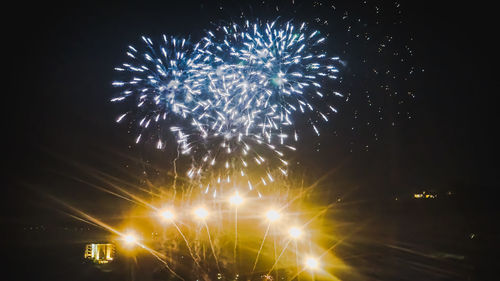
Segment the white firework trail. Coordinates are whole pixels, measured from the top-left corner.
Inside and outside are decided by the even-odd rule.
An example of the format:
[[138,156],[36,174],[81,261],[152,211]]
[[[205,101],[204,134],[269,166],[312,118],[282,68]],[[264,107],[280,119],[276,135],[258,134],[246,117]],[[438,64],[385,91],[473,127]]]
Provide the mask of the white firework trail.
[[[299,113],[305,115],[306,126],[317,135],[321,135],[318,126],[331,120],[330,116],[338,111],[331,103],[330,97],[342,97],[340,93],[332,90],[332,82],[338,78],[339,57],[329,57],[326,51],[326,39],[319,31],[310,29],[307,24],[294,25],[292,21],[284,22],[276,20],[235,23],[219,26],[193,45],[184,39],[164,36],[160,43],[154,43],[150,38],[142,37],[144,48],[128,47],[127,55],[131,61],[114,68],[124,77],[111,83],[121,91],[112,101],[119,102],[132,99],[136,103],[136,107],[119,116],[116,121],[131,120],[139,126],[136,141],[153,140],[159,150],[168,147],[166,131],[174,137],[182,155],[190,155],[194,161],[186,176],[190,178],[201,176],[209,170],[230,182],[230,174],[238,170],[242,177],[247,175],[249,170],[259,170],[266,175],[270,165],[276,165],[284,175],[288,162],[283,159],[287,150],[297,150],[292,143],[299,139],[294,117]],[[265,176],[258,180],[264,184],[273,179]]]

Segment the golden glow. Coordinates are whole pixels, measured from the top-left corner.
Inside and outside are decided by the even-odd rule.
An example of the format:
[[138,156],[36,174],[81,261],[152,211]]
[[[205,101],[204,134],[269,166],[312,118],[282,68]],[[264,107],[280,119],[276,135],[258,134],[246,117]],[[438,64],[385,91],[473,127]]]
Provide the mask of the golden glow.
[[317,259],[310,257],[308,257],[305,261],[305,265],[307,269],[314,270],[318,269],[319,267],[319,261]]
[[267,219],[272,222],[277,220],[281,217],[280,213],[275,210],[269,210],[266,214]]
[[126,245],[130,246],[135,244],[139,241],[138,240],[137,236],[133,233],[128,233],[123,237],[123,241],[124,241]]
[[[305,193],[302,189],[294,189],[292,182],[284,184],[280,181],[266,185],[249,185],[248,189],[245,182],[221,180],[218,184],[216,179],[208,185],[191,184],[192,186],[174,189],[168,185],[158,187],[159,191],[152,189],[150,199],[138,200],[129,214],[124,216],[125,221],[118,225],[110,238],[117,242],[115,246],[123,255],[136,256],[149,253],[176,270],[177,264],[182,262],[167,255],[165,250],[176,251],[193,261],[193,266],[201,270],[207,268],[216,269],[218,265],[222,274],[238,260],[238,272],[254,273],[263,278],[274,278],[274,272],[283,268],[290,268],[292,274],[299,274],[305,280],[307,276],[316,278],[318,274],[335,274],[329,270],[348,270],[341,260],[337,259],[333,251],[329,250],[331,236],[335,243],[341,239],[344,233],[334,227],[334,221],[328,221],[328,226],[324,226],[324,213],[331,209],[308,202]],[[280,190],[288,184],[289,188],[286,193]],[[320,235],[323,230],[328,231],[328,235]],[[321,237],[318,242],[314,237]],[[203,262],[197,257],[204,257]],[[336,267],[328,267],[332,263]]]
[[291,227],[288,232],[291,238],[292,237],[293,239],[297,239],[301,237],[303,233],[301,229],[297,227]]
[[208,212],[205,208],[201,207],[200,207],[194,210],[194,212],[195,216],[199,219],[204,219],[208,217]]
[[160,214],[161,218],[165,220],[171,220],[175,217],[174,216],[173,212],[167,209],[160,212]]
[[237,206],[243,203],[243,199],[238,193],[237,191],[233,196],[231,196],[229,200],[231,204]]

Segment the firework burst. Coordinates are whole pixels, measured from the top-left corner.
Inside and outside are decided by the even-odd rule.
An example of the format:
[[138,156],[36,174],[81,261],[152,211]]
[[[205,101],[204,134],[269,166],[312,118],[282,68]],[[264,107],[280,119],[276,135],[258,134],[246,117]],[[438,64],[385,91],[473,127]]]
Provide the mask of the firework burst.
[[[325,39],[318,31],[310,30],[304,22],[297,28],[291,21],[282,23],[277,21],[263,22],[223,25],[212,31],[208,31],[198,44],[188,48],[185,40],[169,39],[165,35],[161,46],[155,47],[150,38],[142,37],[148,49],[142,53],[130,46],[127,55],[137,62],[133,64],[126,63],[116,69],[131,74],[129,80],[113,82],[113,85],[125,88],[121,95],[112,101],[119,101],[133,95],[137,102],[140,132],[137,137],[137,143],[152,120],[156,125],[156,132],[168,131],[173,133],[182,154],[191,154],[194,161],[187,173],[189,178],[200,177],[208,170],[229,181],[229,175],[236,171],[245,177],[248,166],[255,165],[260,174],[269,174],[269,170],[277,167],[285,174],[288,163],[285,158],[285,151],[296,149],[293,143],[299,139],[294,120],[296,112],[307,114],[307,123],[315,133],[319,135],[318,125],[320,121],[327,122],[331,113],[336,112],[335,106],[328,103],[330,96],[342,96],[337,92],[331,90],[331,81],[338,78],[338,57],[329,57],[325,50]],[[165,148],[165,137],[157,133],[157,148]],[[259,180],[266,185],[266,180],[261,176]],[[123,114],[118,118],[119,122],[127,115]],[[165,120],[171,115],[174,120]]]
[[117,122],[121,122],[130,112],[134,115],[131,122],[136,123],[138,133],[136,139],[136,143],[140,142],[144,134],[146,138],[156,139],[157,148],[163,148],[165,144],[165,131],[171,131],[176,134],[179,141],[185,145],[185,137],[180,128],[174,125],[187,118],[197,98],[201,94],[200,85],[196,71],[199,66],[191,56],[192,49],[185,39],[180,39],[163,35],[162,41],[156,44],[148,37],[141,37],[145,48],[136,48],[130,45],[126,53],[130,61],[114,69],[120,73],[122,80],[113,82],[113,86],[121,88],[119,95],[110,101],[115,102],[130,100],[135,103],[135,108],[117,117]]
[[272,22],[259,22],[251,23],[247,21],[242,25],[235,24],[218,27],[216,32],[208,31],[207,36],[202,39],[201,46],[197,51],[204,55],[204,61],[209,61],[217,67],[217,71],[229,71],[227,76],[236,77],[234,81],[238,90],[231,95],[220,95],[216,93],[215,97],[223,100],[223,107],[227,113],[240,112],[254,117],[251,122],[244,122],[244,131],[237,132],[246,135],[251,131],[259,134],[270,143],[277,137],[282,145],[288,135],[281,132],[293,130],[293,114],[298,111],[302,113],[313,112],[308,121],[314,126],[314,131],[318,134],[315,117],[319,117],[324,121],[328,121],[328,113],[337,111],[332,105],[328,105],[328,110],[324,111],[314,102],[327,96],[334,95],[341,96],[341,94],[330,89],[326,90],[325,84],[338,76],[338,57],[329,57],[325,50],[325,44],[326,38],[321,36],[319,31],[309,29],[304,22],[297,28],[291,21],[281,24],[277,20]]

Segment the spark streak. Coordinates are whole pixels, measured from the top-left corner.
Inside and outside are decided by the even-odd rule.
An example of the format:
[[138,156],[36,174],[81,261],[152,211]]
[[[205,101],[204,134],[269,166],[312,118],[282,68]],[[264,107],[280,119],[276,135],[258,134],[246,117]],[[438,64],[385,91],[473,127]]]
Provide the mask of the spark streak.
[[[337,78],[340,64],[338,57],[331,57],[326,53],[327,39],[317,30],[313,30],[305,23],[295,26],[292,21],[256,21],[223,25],[209,32],[195,44],[182,38],[163,36],[161,42],[155,42],[149,37],[142,36],[143,47],[129,46],[126,53],[129,61],[115,68],[120,77],[111,84],[120,90],[118,96],[113,98],[111,102],[135,101],[137,106],[118,117],[117,123],[126,119],[137,126],[136,142],[154,140],[157,149],[168,149],[167,134],[173,135],[182,155],[191,155],[193,162],[192,168],[187,172],[188,177],[202,176],[211,169],[225,177],[230,170],[241,170],[244,175],[246,169],[275,165],[283,169],[286,164],[281,147],[294,147],[289,144],[298,139],[294,118],[299,112],[307,116],[307,125],[320,136],[319,124],[329,121],[336,110],[328,98],[342,95],[336,91],[327,90]],[[260,151],[273,151],[279,161],[265,161]],[[287,138],[293,134],[296,138]],[[249,167],[249,163],[253,163],[254,167]]]

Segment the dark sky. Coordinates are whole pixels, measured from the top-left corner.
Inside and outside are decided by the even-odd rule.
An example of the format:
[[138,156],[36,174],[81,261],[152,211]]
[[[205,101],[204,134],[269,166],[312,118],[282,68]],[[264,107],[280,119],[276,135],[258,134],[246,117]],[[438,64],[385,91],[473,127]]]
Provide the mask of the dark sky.
[[[124,165],[123,155],[137,158],[137,149],[127,149],[133,137],[113,122],[119,111],[108,102],[114,91],[112,87],[113,67],[122,61],[125,47],[144,34],[159,36],[164,33],[197,37],[215,16],[216,4],[201,5],[198,1],[161,1],[161,4],[70,4],[56,5],[47,3],[31,5],[18,3],[4,12],[14,15],[14,20],[4,23],[3,47],[9,48],[3,54],[3,81],[3,116],[4,163],[7,179],[4,188],[6,202],[3,217],[14,223],[26,218],[37,221],[38,214],[51,215],[50,203],[44,202],[34,190],[82,202],[107,199],[105,195],[63,176],[86,177],[67,163],[79,163],[112,173]],[[337,179],[348,186],[361,185],[365,195],[380,193],[384,196],[409,193],[422,188],[432,188],[440,191],[465,185],[468,193],[479,190],[490,192],[496,185],[497,160],[496,121],[496,75],[494,71],[496,60],[494,18],[491,8],[475,3],[471,6],[455,2],[427,5],[414,1],[403,4],[405,29],[393,32],[414,34],[413,46],[419,67],[426,70],[413,81],[417,97],[411,107],[414,119],[394,129],[383,128],[383,137],[366,152],[360,149],[351,150],[347,139],[322,136],[321,154],[307,149],[297,156],[304,170],[315,170],[318,175],[338,167]],[[297,16],[303,18],[315,17],[305,11]],[[253,11],[262,18],[267,14]],[[312,147],[312,143],[305,143],[304,147]]]

